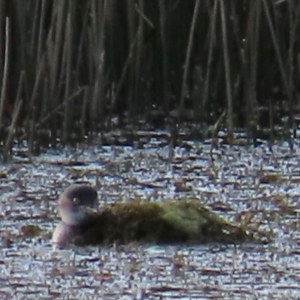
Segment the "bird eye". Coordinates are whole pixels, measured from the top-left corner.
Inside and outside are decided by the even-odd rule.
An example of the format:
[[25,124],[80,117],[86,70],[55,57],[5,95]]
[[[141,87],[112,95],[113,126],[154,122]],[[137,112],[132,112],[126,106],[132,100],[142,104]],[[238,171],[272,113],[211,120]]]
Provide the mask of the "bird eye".
[[80,201],[78,197],[77,199],[76,197],[72,199],[74,204],[79,204]]

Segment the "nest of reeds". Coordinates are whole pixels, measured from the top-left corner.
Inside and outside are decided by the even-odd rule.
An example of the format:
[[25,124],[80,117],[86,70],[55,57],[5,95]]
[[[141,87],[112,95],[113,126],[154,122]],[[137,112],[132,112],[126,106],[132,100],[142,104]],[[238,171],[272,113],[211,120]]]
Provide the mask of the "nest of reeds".
[[118,203],[107,205],[98,213],[89,216],[86,224],[76,228],[76,233],[73,240],[75,244],[81,245],[90,244],[102,244],[106,245],[117,244],[126,244],[131,242],[161,244],[171,244],[180,243],[201,244],[210,242],[227,243],[238,243],[253,239],[252,236],[245,231],[241,226],[233,224],[220,217],[214,212],[205,207],[197,200],[189,200],[187,201],[175,201],[160,203],[136,201],[125,203]]

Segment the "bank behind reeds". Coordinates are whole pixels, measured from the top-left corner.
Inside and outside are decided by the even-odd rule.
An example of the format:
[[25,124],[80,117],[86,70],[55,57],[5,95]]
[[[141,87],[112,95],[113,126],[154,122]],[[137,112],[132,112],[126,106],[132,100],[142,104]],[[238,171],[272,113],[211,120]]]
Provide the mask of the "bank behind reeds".
[[[167,127],[170,115],[173,121],[181,124],[186,120],[201,124],[215,124],[224,126],[228,131],[230,142],[235,126],[245,127],[249,137],[255,137],[258,124],[270,128],[270,139],[274,134],[274,124],[281,123],[281,116],[287,116],[284,126],[287,130],[295,128],[294,121],[298,110],[299,76],[299,24],[300,3],[296,0],[284,1],[264,0],[176,1],[166,0],[144,1],[120,1],[116,0],[88,1],[77,0],[67,1],[1,1],[0,3],[0,111],[1,141],[4,147],[4,157],[8,157],[15,138],[27,140],[30,151],[38,150],[41,146],[55,147],[58,142],[66,144],[75,141],[81,141],[87,136],[92,137],[115,126],[111,122],[112,116],[119,116],[117,126],[122,126],[124,122],[137,128],[141,119],[155,126]],[[284,136],[289,140],[289,133]]]

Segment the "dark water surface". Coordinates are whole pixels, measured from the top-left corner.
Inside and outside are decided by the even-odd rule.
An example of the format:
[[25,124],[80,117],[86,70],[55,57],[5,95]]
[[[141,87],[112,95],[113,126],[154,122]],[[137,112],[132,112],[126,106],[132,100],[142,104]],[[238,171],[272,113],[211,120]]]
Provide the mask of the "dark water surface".
[[[263,143],[259,148],[224,145],[212,150],[209,141],[203,144],[187,141],[182,146],[171,149],[166,144],[167,134],[153,133],[142,148],[126,146],[87,146],[75,151],[66,149],[58,153],[52,152],[36,157],[31,161],[18,151],[11,164],[0,166],[0,218],[1,222],[0,277],[0,299],[293,299],[300,298],[300,251],[299,218],[300,146],[296,143],[293,154],[286,143],[274,145],[272,151]],[[74,182],[91,183],[98,191],[101,205],[109,202],[122,201],[138,198],[161,201],[191,197],[198,198],[226,218],[233,221],[251,213],[254,221],[261,223],[261,227],[272,235],[272,241],[268,244],[178,246],[130,245],[107,248],[91,247],[63,250],[52,249],[50,235],[57,222],[56,201],[60,191]],[[25,226],[37,224],[42,231],[30,239],[24,232]]]

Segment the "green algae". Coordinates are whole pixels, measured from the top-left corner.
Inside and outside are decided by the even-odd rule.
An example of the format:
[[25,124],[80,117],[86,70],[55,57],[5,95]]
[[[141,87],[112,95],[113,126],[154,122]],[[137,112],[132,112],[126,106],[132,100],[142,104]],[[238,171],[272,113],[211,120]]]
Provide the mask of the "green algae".
[[116,203],[104,206],[100,212],[89,216],[89,221],[83,226],[77,228],[74,243],[82,245],[89,244],[125,244],[133,242],[142,243],[167,244],[187,243],[198,244],[211,242],[234,243],[238,243],[253,239],[251,234],[247,233],[246,230],[238,225],[233,224],[220,217],[214,212],[202,205],[199,200],[183,200],[179,201],[167,201],[163,203],[158,203],[142,201],[137,201],[125,203]]

